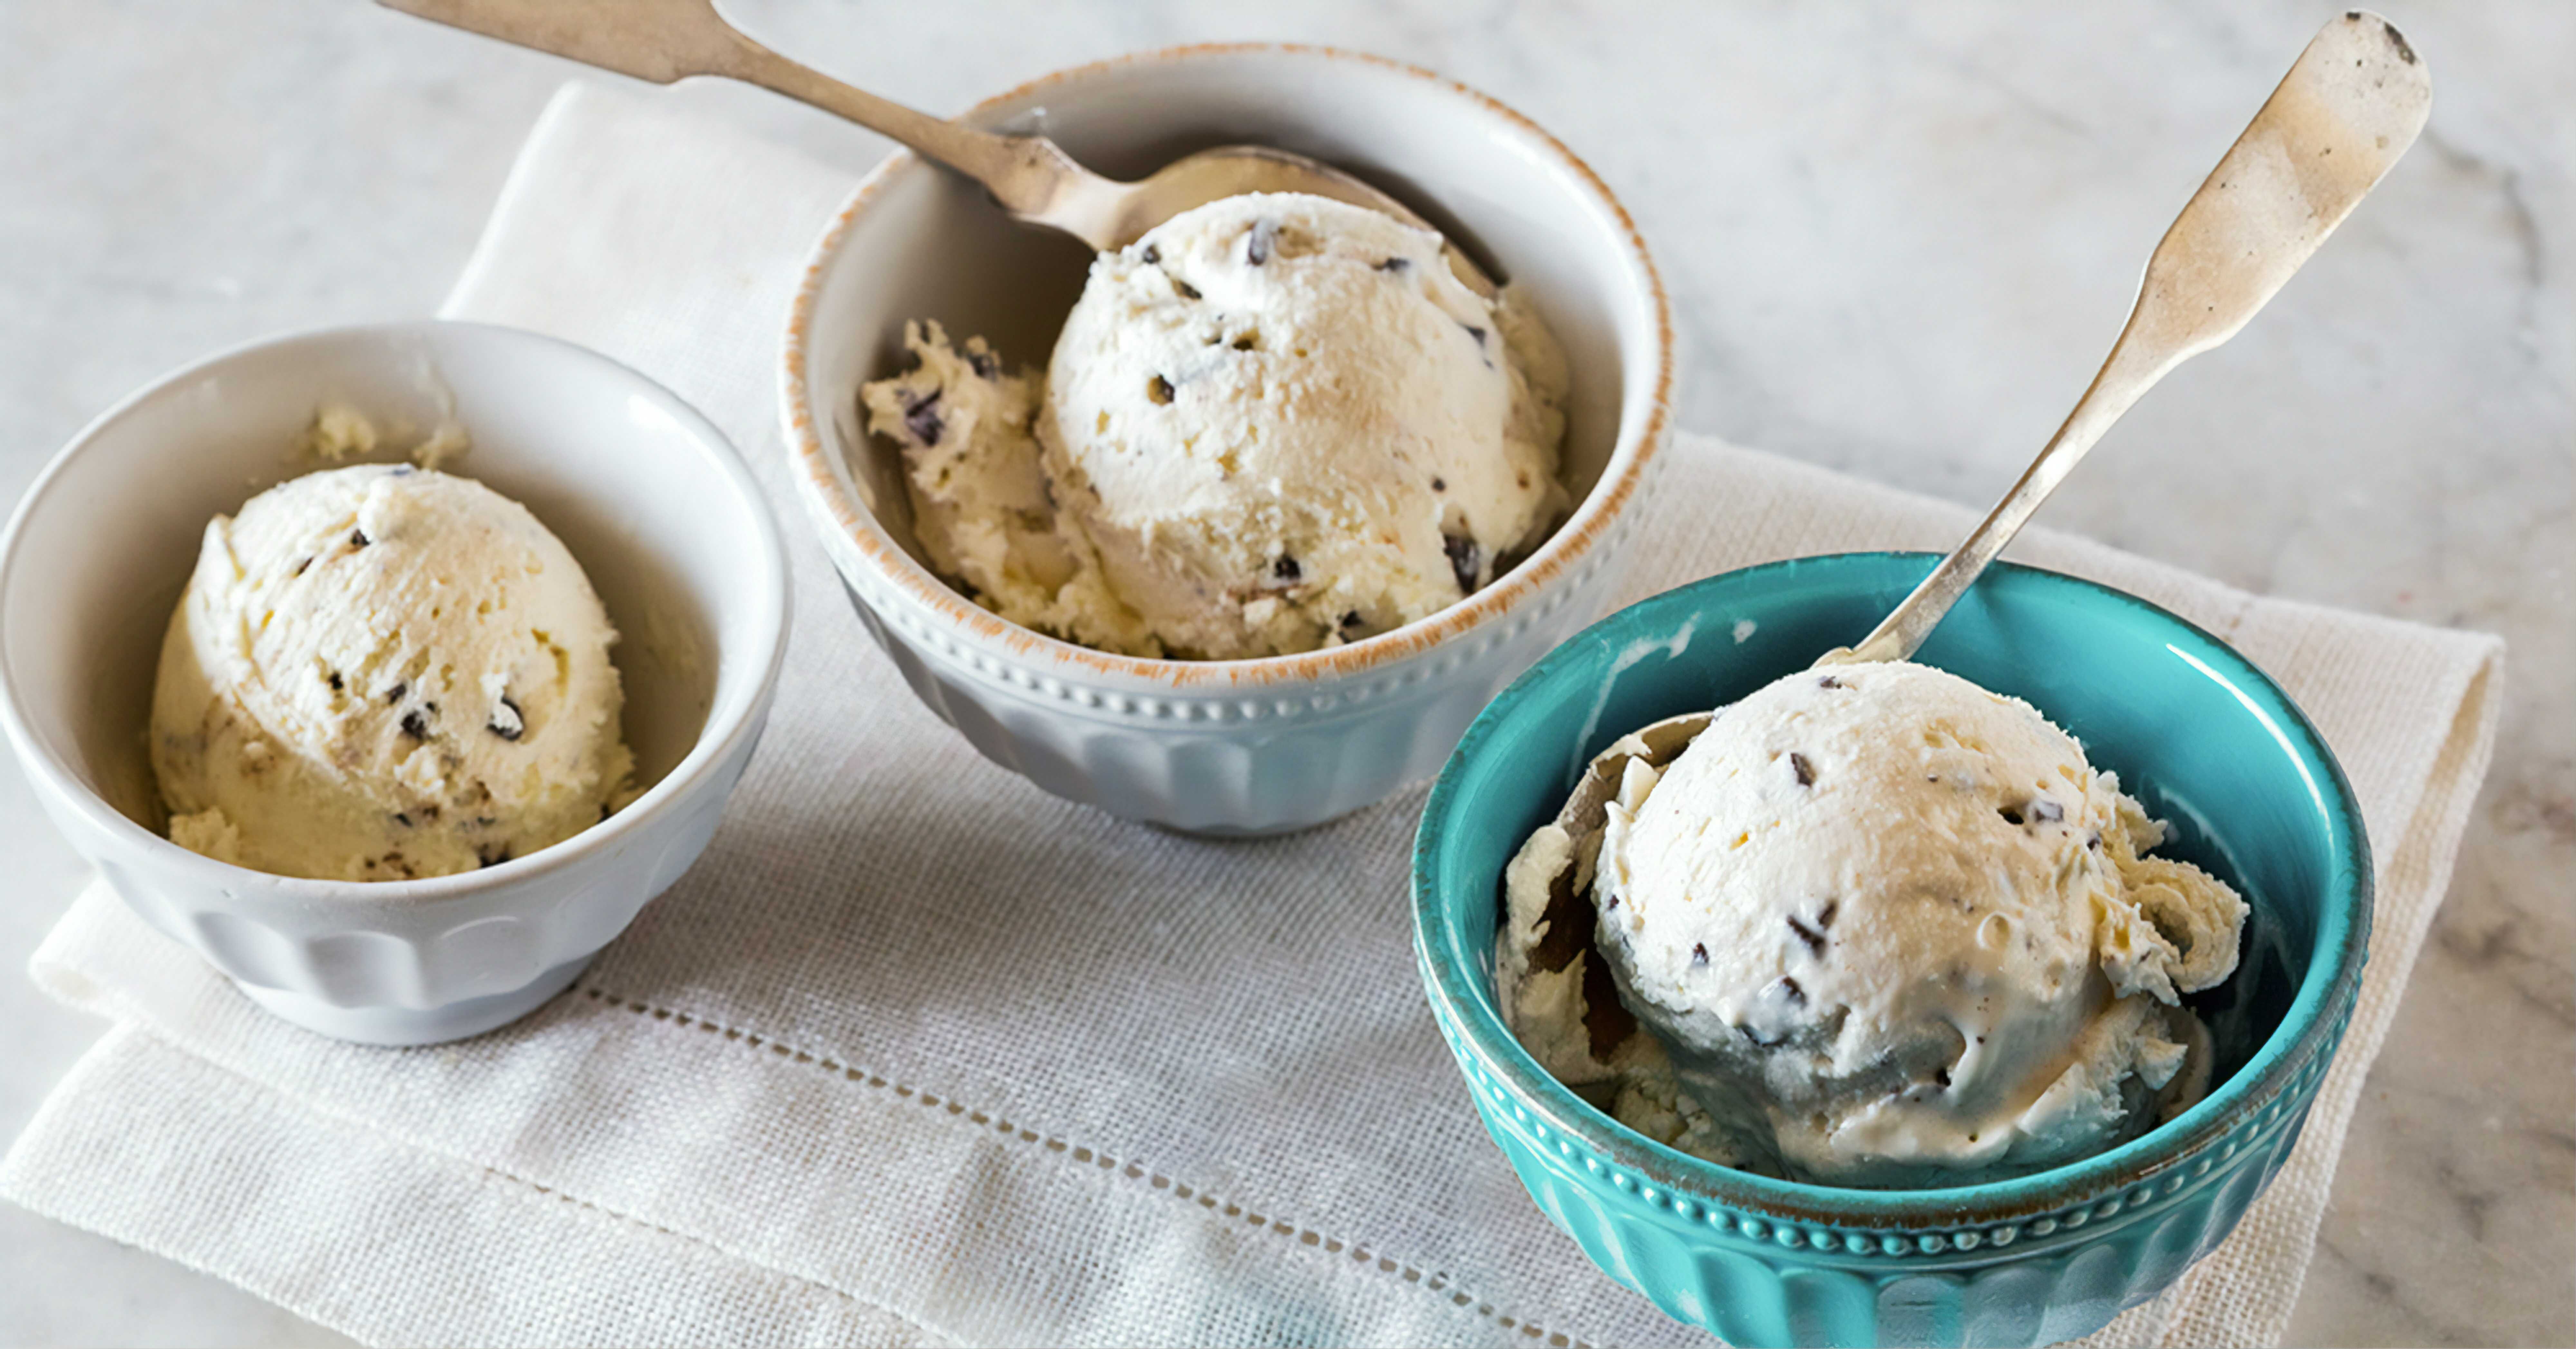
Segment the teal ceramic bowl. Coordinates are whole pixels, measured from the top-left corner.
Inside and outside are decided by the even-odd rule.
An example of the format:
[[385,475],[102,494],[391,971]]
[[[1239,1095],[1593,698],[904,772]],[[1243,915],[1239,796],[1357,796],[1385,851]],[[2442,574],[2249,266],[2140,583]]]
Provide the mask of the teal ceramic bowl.
[[1741,1345],[2038,1344],[2084,1335],[2161,1290],[2227,1235],[2289,1154],[2354,1006],[2366,950],[2373,884],[2360,814],[2338,765],[2310,723],[2274,683],[2212,635],[2140,599],[2063,575],[2005,564],[1986,574],[1917,658],[2033,704],[2081,739],[2091,759],[2177,829],[2161,854],[2189,859],[2234,883],[2253,908],[2238,974],[2193,1002],[2218,1043],[2215,1086],[2197,1106],[2133,1142],[2081,1162],[2008,1181],[1935,1190],[1871,1191],[1782,1182],[1718,1166],[1654,1143],[1594,1109],[1546,1074],[1509,1034],[1494,1003],[1493,954],[1504,865],[1529,833],[1558,810],[1587,759],[1625,731],[1668,715],[1722,705],[1863,636],[1931,567],[1930,554],[1848,554],[1801,559],[1722,575],[1647,600],[1586,629],[1511,684],[1469,729],[1429,796],[1414,855],[1416,953],[1430,1003],[1485,1125],[1541,1209],[1606,1272],[1675,1317]]

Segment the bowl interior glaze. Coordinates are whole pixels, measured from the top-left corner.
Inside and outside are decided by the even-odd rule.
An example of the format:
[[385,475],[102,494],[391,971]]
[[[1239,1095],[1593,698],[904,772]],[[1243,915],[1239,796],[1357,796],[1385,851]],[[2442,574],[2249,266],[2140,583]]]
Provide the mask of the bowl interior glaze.
[[2171,1138],[2225,1118],[2349,997],[2368,932],[2369,856],[2350,791],[2325,744],[2282,690],[2215,637],[2142,600],[2067,576],[2005,564],[1989,572],[1936,632],[1917,658],[2034,705],[2081,741],[2090,760],[2175,828],[2159,854],[2195,862],[2235,885],[2252,906],[2239,973],[2219,988],[2187,1000],[2210,1022],[2218,1048],[2213,1091],[2196,1107],[2141,1139],[2085,1161],[2013,1180],[1940,1191],[1868,1192],[1775,1181],[1688,1158],[1617,1125],[1547,1076],[1504,1030],[1493,997],[1493,952],[1503,867],[1529,833],[1557,811],[1588,759],[1626,731],[1665,716],[1722,705],[1863,636],[1931,567],[1933,555],[1877,553],[1803,558],[1709,578],[1623,609],[1560,647],[1497,698],[1463,740],[1428,803],[1415,859],[1417,936],[1435,996],[1451,999],[1479,1055],[1570,1126],[1677,1179],[1788,1207],[1900,1220],[1929,1193],[1960,1204],[2011,1203],[2109,1178]]

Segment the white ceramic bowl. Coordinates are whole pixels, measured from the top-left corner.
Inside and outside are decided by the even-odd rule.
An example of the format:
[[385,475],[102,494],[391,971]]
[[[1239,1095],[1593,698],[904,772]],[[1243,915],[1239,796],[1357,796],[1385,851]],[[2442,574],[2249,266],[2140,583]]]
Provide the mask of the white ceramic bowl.
[[1355,644],[1296,656],[1225,662],[1143,660],[1100,653],[1010,625],[960,596],[925,567],[912,535],[898,452],[864,434],[858,386],[901,369],[904,320],[936,318],[956,337],[982,333],[1010,360],[1043,365],[1084,278],[1090,253],[1071,239],[1011,223],[974,185],[900,153],[869,174],[818,244],[792,313],[783,374],[784,417],[802,498],[866,625],[923,700],[988,756],[1053,793],[1129,817],[1206,833],[1273,833],[1326,821],[1434,774],[1473,716],[1502,684],[1604,608],[1668,419],[1671,349],[1667,305],[1641,237],[1607,187],[1564,146],[1500,103],[1431,73],[1375,58],[1305,46],[1198,46],[1064,70],[980,104],[966,120],[1001,129],[1044,129],[1087,165],[1130,179],[1206,145],[1254,141],[1305,152],[1356,170],[1468,239],[1528,293],[1567,351],[1574,379],[1566,471],[1580,505],[1553,537],[1517,569],[1447,612]]
[[[0,721],[50,817],[127,904],[160,931],[191,945],[271,1012],[326,1035],[378,1044],[421,1044],[481,1033],[522,1015],[558,992],[702,851],[753,750],[769,708],[785,646],[788,578],[776,525],[752,477],[722,434],[678,398],[610,359],[547,337],[484,325],[423,321],[320,331],[257,342],[172,373],[103,415],[63,449],[21,502],[0,545]],[[476,873],[414,881],[357,884],[279,877],[216,862],[168,843],[145,746],[151,691],[163,627],[190,573],[206,521],[315,464],[293,460],[289,447],[326,398],[424,430],[449,412],[473,435],[472,451],[449,466],[526,504],[580,559],[623,637],[613,654],[627,693],[624,728],[647,792],[621,813],[563,843]]]

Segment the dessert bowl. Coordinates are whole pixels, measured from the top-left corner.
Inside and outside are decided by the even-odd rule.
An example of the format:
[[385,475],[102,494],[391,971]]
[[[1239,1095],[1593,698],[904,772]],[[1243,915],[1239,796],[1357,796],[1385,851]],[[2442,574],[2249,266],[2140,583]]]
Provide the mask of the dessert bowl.
[[2187,1002],[2212,1028],[2216,1067],[2207,1097],[2133,1141],[2083,1160],[2004,1181],[1920,1190],[1864,1190],[1795,1183],[1719,1166],[1650,1141],[1588,1104],[1545,1072],[1507,1030],[1494,1000],[1494,948],[1504,866],[1534,828],[1552,818],[1591,756],[1625,732],[1671,714],[1719,707],[1862,636],[1931,569],[1933,555],[1870,553],[1796,559],[1701,580],[1620,611],[1566,642],[1503,692],[1469,730],[1430,794],[1414,851],[1415,950],[1429,1001],[1484,1123],[1542,1210],[1606,1272],[1676,1317],[1738,1344],[2038,1344],[2084,1335],[2161,1290],[2225,1237],[2289,1154],[2350,1016],[2366,952],[2373,880],[2359,810],[2331,753],[2287,695],[2217,638],[2142,600],[2068,576],[2005,564],[1986,574],[1915,658],[2038,706],[2175,833],[2158,854],[2190,860],[2235,885],[2251,906],[2238,973]]
[[1425,71],[1366,56],[1303,46],[1185,47],[1065,70],[981,103],[963,119],[982,127],[1043,130],[1089,167],[1136,178],[1196,148],[1249,141],[1318,156],[1398,194],[1522,288],[1566,351],[1574,378],[1563,470],[1576,508],[1543,545],[1511,571],[1444,612],[1359,642],[1298,655],[1220,662],[1138,659],[1091,650],[1002,621],[933,574],[912,535],[900,453],[864,432],[859,386],[902,369],[905,320],[937,319],[952,336],[985,335],[1008,361],[1042,366],[1085,278],[1091,254],[1068,238],[1013,223],[972,184],[900,152],[869,174],[816,246],[788,325],[782,381],[783,416],[801,498],[864,623],[923,701],[989,757],[1053,793],[1121,815],[1202,833],[1255,834],[1305,828],[1430,776],[1493,691],[1605,605],[1667,427],[1671,360],[1667,306],[1641,238],[1609,190],[1561,144],[1499,103]]
[[[20,503],[0,545],[0,721],[51,819],[127,905],[162,932],[194,947],[256,1002],[295,1023],[338,1038],[381,1044],[423,1044],[480,1033],[516,1018],[558,992],[703,850],[763,728],[786,644],[787,572],[776,525],[747,469],[719,432],[677,397],[609,358],[547,337],[488,325],[421,321],[323,330],[255,342],[173,372],[102,415],[60,452]],[[327,465],[293,448],[323,402],[351,405],[388,430],[380,462],[442,425],[462,426],[472,447],[446,466],[528,506],[579,560],[622,637],[612,653],[626,691],[623,724],[641,794],[616,814],[560,843],[475,872],[410,881],[340,882],[274,876],[211,860],[169,842],[146,745],[155,667],[164,628],[194,565],[206,522],[278,482]]]

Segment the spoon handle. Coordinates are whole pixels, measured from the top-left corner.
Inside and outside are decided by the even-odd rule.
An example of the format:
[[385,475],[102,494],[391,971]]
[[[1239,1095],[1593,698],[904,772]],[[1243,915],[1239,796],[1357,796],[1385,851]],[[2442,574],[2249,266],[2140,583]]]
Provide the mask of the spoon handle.
[[1007,210],[1037,217],[1067,193],[1085,191],[1094,178],[1043,137],[999,135],[947,121],[843,83],[773,52],[727,23],[710,0],[377,0],[387,8],[655,83],[702,75],[721,76],[757,85],[858,123],[982,183]]
[[1907,659],[2101,436],[2152,386],[2182,361],[2228,340],[2278,291],[2416,139],[2430,111],[2430,73],[2397,30],[2375,14],[2354,10],[2326,24],[2174,222],[2150,259],[2129,319],[2101,369],[2058,431],[1991,514],[1843,660],[1878,661]]

